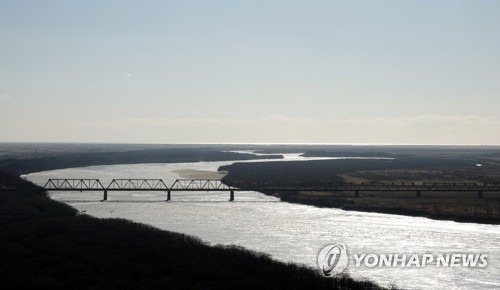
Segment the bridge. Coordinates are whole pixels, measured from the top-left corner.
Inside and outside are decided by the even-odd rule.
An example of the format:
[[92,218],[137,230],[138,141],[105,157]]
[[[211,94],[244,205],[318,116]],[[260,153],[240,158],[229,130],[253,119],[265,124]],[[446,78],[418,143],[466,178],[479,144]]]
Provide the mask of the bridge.
[[178,179],[168,187],[162,179],[113,179],[110,183],[105,186],[99,179],[49,179],[46,183],[43,188],[49,191],[103,191],[103,201],[107,200],[109,191],[158,191],[167,192],[167,201],[171,200],[171,191],[230,191],[230,201],[234,201],[234,191],[243,190],[226,185],[217,179]]
[[267,187],[261,186],[245,187],[240,188],[224,184],[224,183],[217,179],[177,179],[173,184],[168,185],[161,179],[113,179],[109,184],[105,185],[98,179],[49,179],[46,183],[43,188],[48,191],[103,191],[103,201],[108,200],[108,191],[159,191],[167,193],[167,201],[171,201],[171,192],[178,191],[229,192],[230,196],[229,200],[234,202],[234,191],[243,191],[277,192],[292,191],[311,191],[334,192],[353,192],[355,197],[359,197],[361,192],[415,192],[417,197],[421,197],[422,192],[477,192],[477,198],[483,198],[483,192],[500,192],[500,184],[453,183],[425,183],[421,184],[409,183],[369,183],[365,184],[341,183],[325,185],[307,186],[276,185]]

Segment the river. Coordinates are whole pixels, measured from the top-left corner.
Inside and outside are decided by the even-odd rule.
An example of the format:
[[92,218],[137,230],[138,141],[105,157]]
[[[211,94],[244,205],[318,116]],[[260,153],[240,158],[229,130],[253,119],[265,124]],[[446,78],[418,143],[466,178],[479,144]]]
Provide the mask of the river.
[[[211,244],[239,245],[249,249],[267,253],[281,261],[299,263],[315,267],[318,252],[325,244],[342,243],[348,246],[348,254],[427,254],[479,253],[488,255],[488,266],[484,268],[450,267],[438,267],[431,265],[424,267],[355,267],[352,258],[346,271],[354,278],[372,280],[384,286],[392,284],[402,288],[421,289],[500,289],[500,226],[432,220],[425,218],[330,209],[280,202],[278,198],[255,192],[235,192],[235,202],[228,202],[229,193],[194,193],[172,192],[172,201],[165,203],[166,193],[160,192],[112,192],[108,194],[108,202],[99,202],[103,192],[58,192],[50,193],[51,198],[68,203],[83,213],[101,218],[123,218],[155,226],[162,229],[196,236]],[[216,171],[218,167],[236,162],[257,162],[253,161],[227,161],[187,163],[117,165],[62,169],[29,174],[24,177],[42,186],[50,178],[97,178],[106,184],[114,178],[162,178],[168,186],[180,177],[173,170],[197,170]],[[294,154],[285,154],[282,161],[324,159],[320,158],[304,158]],[[200,263],[200,268],[210,263]]]

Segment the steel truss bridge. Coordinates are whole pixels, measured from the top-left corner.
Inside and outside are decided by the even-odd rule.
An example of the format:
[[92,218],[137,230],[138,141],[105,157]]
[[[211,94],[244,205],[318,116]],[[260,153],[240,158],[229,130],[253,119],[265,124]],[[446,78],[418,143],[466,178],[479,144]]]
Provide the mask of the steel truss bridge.
[[216,179],[177,179],[173,184],[168,185],[161,179],[113,179],[110,183],[105,185],[98,179],[49,179],[44,186],[44,189],[48,191],[103,191],[103,201],[107,200],[109,191],[161,191],[167,193],[167,201],[171,201],[171,192],[176,191],[230,192],[230,201],[234,201],[234,191],[253,191],[268,192],[301,191],[344,192],[353,192],[355,197],[359,197],[359,192],[415,192],[417,197],[421,197],[421,192],[476,192],[478,198],[483,198],[483,192],[500,192],[500,184],[451,183],[413,184],[393,184],[375,183],[363,184],[341,183],[328,185],[312,186],[292,186],[288,185],[272,186],[267,187],[261,186],[239,188],[227,185]]

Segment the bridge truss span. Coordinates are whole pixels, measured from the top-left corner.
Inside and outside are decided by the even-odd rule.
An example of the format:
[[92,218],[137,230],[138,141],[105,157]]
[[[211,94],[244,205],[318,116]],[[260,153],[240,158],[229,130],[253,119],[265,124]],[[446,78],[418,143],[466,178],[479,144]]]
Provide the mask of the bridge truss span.
[[71,191],[75,190],[80,191],[84,191],[82,190],[89,191],[94,190],[98,191],[105,190],[105,188],[102,184],[99,179],[49,179],[45,185],[44,184],[44,189],[49,190],[60,190]]
[[106,190],[132,191],[168,191],[169,187],[166,185],[162,179],[113,179],[107,187]]
[[170,188],[170,190],[177,191],[230,191],[234,190],[234,188],[225,184],[221,180],[215,179],[177,179]]

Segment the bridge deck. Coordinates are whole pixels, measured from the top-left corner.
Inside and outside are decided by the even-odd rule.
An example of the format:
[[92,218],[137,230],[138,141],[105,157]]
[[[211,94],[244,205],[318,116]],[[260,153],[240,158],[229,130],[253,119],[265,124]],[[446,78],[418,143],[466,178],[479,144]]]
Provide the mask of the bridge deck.
[[227,185],[216,179],[177,179],[173,184],[169,186],[161,179],[114,179],[106,186],[98,179],[49,179],[44,187],[45,190],[54,191],[158,191],[212,191],[216,192],[221,191],[330,191],[334,192],[347,191],[375,191],[384,192],[425,191],[429,192],[436,191],[455,191],[459,192],[478,191],[488,192],[495,191],[500,191],[500,184],[449,183],[419,184],[384,184],[380,183],[370,184],[360,184],[342,183],[329,185],[309,186],[272,186],[266,187],[260,186],[240,188]]

